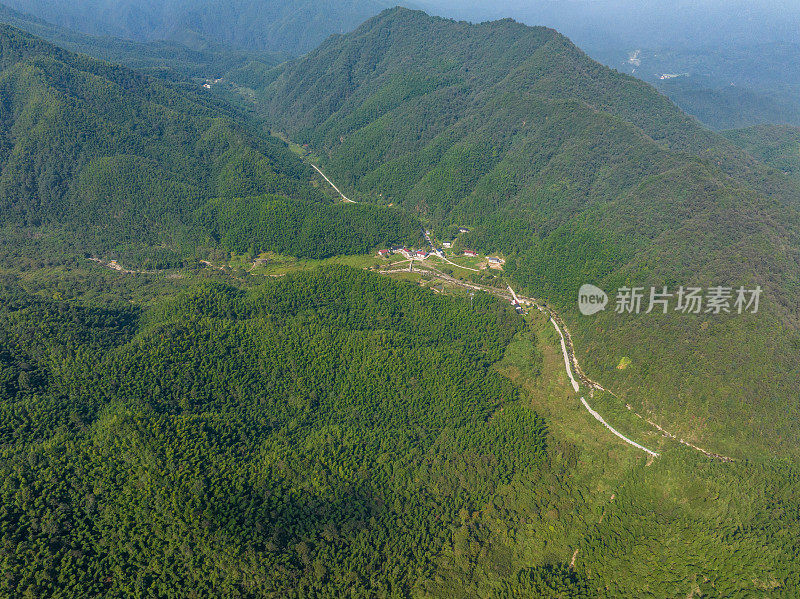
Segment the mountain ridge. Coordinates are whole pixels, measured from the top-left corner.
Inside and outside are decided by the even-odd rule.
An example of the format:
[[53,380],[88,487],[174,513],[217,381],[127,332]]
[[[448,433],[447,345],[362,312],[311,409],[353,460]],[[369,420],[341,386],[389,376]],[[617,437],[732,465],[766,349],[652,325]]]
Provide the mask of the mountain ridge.
[[[674,417],[680,433],[699,443],[722,442],[721,453],[740,451],[744,443],[764,446],[751,429],[740,426],[744,411],[770,428],[769,441],[776,443],[793,424],[795,379],[788,372],[797,351],[798,312],[797,295],[800,267],[800,190],[795,183],[702,126],[645,83],[594,62],[558,32],[505,20],[471,25],[397,7],[380,14],[347,36],[331,38],[311,54],[275,68],[259,95],[264,120],[321,154],[325,168],[349,196],[380,204],[399,204],[440,230],[466,224],[472,230],[460,243],[510,256],[505,269],[533,294],[543,296],[568,318],[589,374],[616,389],[627,399],[666,425]],[[752,318],[669,317],[657,323],[605,313],[590,321],[578,314],[574,304],[578,288],[587,281],[603,286],[760,285],[768,291],[762,314]],[[724,381],[733,367],[740,370],[745,399],[737,400]],[[764,376],[779,390],[780,424],[772,422],[775,398],[763,398]],[[748,365],[733,353],[739,343],[758,358]],[[712,440],[692,423],[698,414],[716,434]],[[768,330],[773,324],[786,332],[778,349]],[[614,368],[624,355],[636,365],[622,372]],[[680,365],[687,361],[698,369],[688,377]],[[738,400],[746,407],[739,414],[728,407]],[[750,328],[757,331],[749,342],[744,332]],[[713,327],[714,336],[703,335],[704,327]],[[697,360],[696,352],[717,357]],[[762,362],[773,365],[765,376]]]
[[175,79],[192,78],[218,78],[231,71],[246,66],[254,69],[254,62],[266,68],[274,66],[286,59],[289,55],[263,52],[234,51],[197,39],[192,47],[173,41],[138,42],[114,37],[99,37],[81,33],[52,24],[32,15],[19,12],[0,3],[0,21],[29,33],[68,51],[86,54],[98,59],[119,64],[165,78]]
[[[397,211],[374,207],[355,207],[341,211],[312,183],[317,175],[277,139],[258,135],[236,110],[199,90],[186,89],[132,70],[71,53],[4,24],[0,28],[0,88],[4,100],[0,107],[0,220],[15,238],[28,229],[66,232],[86,250],[103,255],[120,244],[170,247],[177,253],[192,254],[195,248],[215,245],[213,230],[219,239],[231,237],[208,219],[213,200],[230,201],[250,198],[240,207],[248,222],[225,222],[249,237],[253,249],[288,250],[300,236],[282,238],[260,227],[266,214],[291,231],[315,221],[310,234],[317,240],[304,251],[326,254],[337,249],[319,230],[321,217],[328,216],[334,228],[343,227],[338,251],[366,251],[394,234],[398,240],[417,235],[418,225]],[[346,234],[346,225],[356,213],[365,219],[365,227]]]

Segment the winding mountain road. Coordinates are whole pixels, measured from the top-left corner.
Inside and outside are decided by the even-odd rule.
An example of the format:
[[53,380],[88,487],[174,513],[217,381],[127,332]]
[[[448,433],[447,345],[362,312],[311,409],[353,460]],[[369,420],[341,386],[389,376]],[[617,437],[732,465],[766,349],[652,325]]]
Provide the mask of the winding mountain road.
[[333,182],[313,163],[309,162],[309,163],[331,186],[341,197],[345,202],[352,203],[358,203],[345,196]]
[[[570,333],[560,316],[551,309],[547,308],[534,298],[517,295],[509,285],[508,293],[503,290],[482,285],[466,283],[448,275],[426,263],[423,269],[437,277],[450,283],[467,288],[485,291],[504,299],[534,306],[548,315],[559,336],[567,375],[575,392],[580,393],[580,384],[573,374],[573,368],[579,380],[589,388],[590,396],[595,390],[609,392],[598,383],[592,380],[583,372],[578,363]],[[658,453],[651,450],[623,435],[604,420],[600,414],[591,408],[583,395],[580,400],[588,412],[609,431],[626,443],[646,453],[652,457],[659,457]],[[663,435],[676,441],[709,457],[728,462],[733,461],[732,458],[707,451],[671,434],[660,426],[636,413],[633,414],[660,431]],[[336,191],[345,202],[356,203],[345,196],[327,176],[314,163],[308,162]],[[453,263],[446,258],[437,254],[438,258],[453,266],[476,272],[481,271]],[[424,235],[433,250],[433,244],[427,232],[423,230]],[[383,270],[382,274],[388,274],[399,270]],[[630,406],[625,406],[630,410]]]
[[[611,393],[601,385],[587,376],[580,367],[575,354],[573,342],[569,331],[558,314],[534,298],[518,295],[518,299],[522,305],[532,305],[549,316],[551,322],[559,335],[566,373],[575,392],[579,394],[582,383],[588,388],[591,394],[596,390]],[[511,301],[513,291],[462,281],[444,273],[429,264],[420,264],[417,270],[423,270],[435,277],[460,287],[475,290],[485,291],[505,300]],[[605,421],[599,413],[593,409],[584,397],[580,397],[581,402],[589,413],[613,434],[628,444],[646,453],[652,457],[659,457],[660,454],[630,439],[622,434]],[[667,431],[652,421],[634,413],[638,417],[660,431],[663,435],[711,458],[731,463],[732,458],[707,451],[680,438]],[[404,271],[405,269],[377,271],[383,274]]]

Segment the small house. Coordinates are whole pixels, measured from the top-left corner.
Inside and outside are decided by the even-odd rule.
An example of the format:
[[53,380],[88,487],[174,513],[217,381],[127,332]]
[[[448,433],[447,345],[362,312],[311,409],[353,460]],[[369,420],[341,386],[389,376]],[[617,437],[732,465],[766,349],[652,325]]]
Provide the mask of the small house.
[[464,255],[470,257],[477,257],[478,254],[475,252],[471,250],[464,250]]
[[467,228],[462,227],[460,228],[459,229],[459,233],[468,233],[471,231]]
[[382,249],[378,251],[378,255],[385,258],[389,256],[390,254],[390,250],[386,249]]
[[452,247],[452,242],[443,242],[442,244],[443,248],[447,249],[451,249]]

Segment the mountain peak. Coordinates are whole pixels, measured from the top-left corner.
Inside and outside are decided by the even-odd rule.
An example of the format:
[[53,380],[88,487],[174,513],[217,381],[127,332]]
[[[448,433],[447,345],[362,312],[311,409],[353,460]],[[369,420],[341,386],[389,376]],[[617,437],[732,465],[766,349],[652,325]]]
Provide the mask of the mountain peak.
[[[333,38],[307,56],[285,65],[263,94],[268,119],[298,142],[307,144],[323,157],[323,166],[354,195],[397,205],[420,215],[437,228],[470,225],[470,243],[486,251],[517,255],[513,276],[569,313],[580,285],[588,280],[619,287],[636,277],[642,288],[702,278],[709,284],[728,279],[731,286],[761,281],[774,301],[769,308],[777,320],[793,318],[789,291],[800,259],[791,241],[800,229],[797,188],[701,126],[646,83],[596,63],[563,36],[548,28],[527,26],[508,20],[472,24],[428,16],[420,11],[398,8],[383,12],[349,35]],[[636,387],[670,407],[672,399],[695,392],[678,370],[688,357],[676,353],[674,365],[649,365],[660,376],[635,380]],[[685,321],[674,320],[654,328],[633,360],[645,364],[666,341],[682,348]],[[736,392],[758,412],[764,405],[755,368]],[[692,338],[710,356],[721,338],[732,347],[743,321],[736,321],[715,340],[699,334]],[[602,315],[581,331],[587,344],[599,347],[605,343],[602,328],[613,324]],[[766,240],[762,247],[786,247],[786,257],[749,245],[743,262],[738,231]],[[636,320],[615,322],[619,339],[635,337]],[[708,379],[722,379],[731,364],[721,360],[709,366]],[[724,411],[720,396],[707,391],[704,400]],[[759,314],[758,326],[769,327],[770,316]],[[791,386],[788,370],[774,373]]]

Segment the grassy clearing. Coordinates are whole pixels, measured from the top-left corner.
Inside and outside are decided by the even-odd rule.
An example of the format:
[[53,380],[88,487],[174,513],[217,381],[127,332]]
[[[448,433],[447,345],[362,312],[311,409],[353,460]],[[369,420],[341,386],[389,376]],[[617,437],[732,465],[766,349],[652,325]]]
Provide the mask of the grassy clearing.
[[292,273],[312,270],[321,266],[339,264],[357,268],[372,268],[388,264],[387,260],[374,255],[355,255],[337,256],[320,260],[310,259],[300,259],[271,252],[264,252],[254,261],[244,256],[232,256],[230,267],[248,268],[253,275],[276,276],[281,276]]
[[[497,366],[498,371],[512,380],[521,390],[525,399],[547,419],[551,430],[559,439],[578,446],[597,456],[611,457],[614,462],[635,463],[646,463],[646,455],[623,442],[608,431],[587,412],[579,400],[580,396],[573,391],[565,371],[563,357],[556,332],[545,316],[538,311],[532,311],[528,317],[530,332],[517,335],[508,348],[505,357]],[[625,421],[618,426],[614,417],[609,417],[607,421],[624,434],[636,435],[640,430],[627,430],[637,424],[634,416],[626,416]],[[606,418],[599,407],[592,406]],[[538,376],[534,376],[537,369],[542,373]]]
[[466,268],[479,269],[483,266],[484,268],[486,264],[486,257],[479,256],[475,257],[471,257],[460,255],[450,255],[446,254],[447,259],[455,264]]

